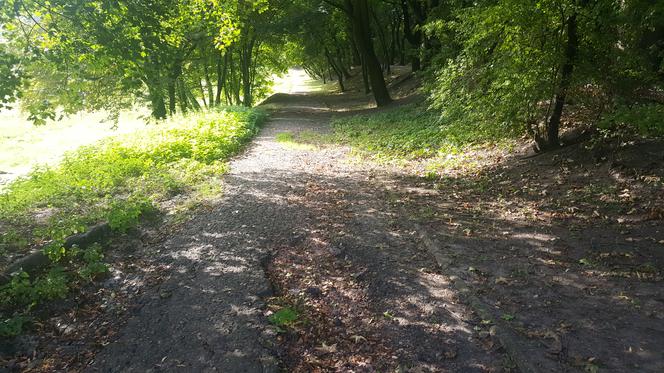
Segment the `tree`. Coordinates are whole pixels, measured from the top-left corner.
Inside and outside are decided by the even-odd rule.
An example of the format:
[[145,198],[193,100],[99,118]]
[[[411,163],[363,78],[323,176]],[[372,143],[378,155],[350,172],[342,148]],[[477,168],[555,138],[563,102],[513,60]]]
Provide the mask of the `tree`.
[[[37,123],[53,118],[56,109],[67,113],[83,110],[105,109],[115,112],[132,105],[134,100],[147,101],[155,118],[163,118],[179,111],[198,110],[202,102],[220,104],[223,90],[230,103],[250,105],[267,90],[256,86],[265,84],[272,70],[284,70],[279,55],[267,43],[272,43],[284,33],[275,33],[273,27],[284,18],[273,16],[286,2],[275,0],[214,1],[202,0],[157,0],[148,3],[136,0],[71,2],[67,0],[38,1],[34,0],[9,0],[2,6],[7,38],[14,49],[23,51],[19,57],[26,73],[22,90],[24,94],[23,105]],[[215,75],[217,92],[213,101],[210,93]],[[274,4],[275,10],[270,16],[264,12]]]
[[[433,106],[442,110],[444,118],[478,124],[512,126],[526,125],[540,151],[554,149],[560,146],[559,134],[561,120],[568,101],[585,102],[592,92],[616,92],[615,86],[627,87],[632,80],[631,92],[656,75],[645,72],[642,63],[650,54],[637,53],[643,48],[636,47],[647,29],[656,29],[652,24],[644,27],[625,20],[636,14],[656,14],[660,6],[646,5],[642,1],[626,2],[624,6],[612,1],[573,0],[532,2],[524,0],[510,0],[500,2],[484,1],[455,10],[457,24],[452,27],[462,47],[458,56],[444,60],[443,66],[438,68],[436,82],[429,85]],[[434,24],[427,26],[434,31],[451,27],[447,24]],[[655,56],[652,67],[658,63]],[[662,45],[654,41],[651,46]]]
[[0,44],[0,75],[3,79],[0,79],[0,110],[9,107],[18,97],[18,92],[21,82],[21,69],[19,63],[19,59],[12,53],[6,50],[6,46]]

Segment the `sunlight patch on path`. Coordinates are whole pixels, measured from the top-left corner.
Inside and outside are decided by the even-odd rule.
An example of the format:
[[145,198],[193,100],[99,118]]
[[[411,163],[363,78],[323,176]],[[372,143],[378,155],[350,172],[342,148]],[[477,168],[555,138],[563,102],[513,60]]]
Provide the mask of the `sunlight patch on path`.
[[322,82],[311,77],[301,68],[291,68],[284,76],[274,75],[273,78],[274,84],[272,90],[273,93],[297,94],[317,92],[321,92],[326,90],[326,86]]

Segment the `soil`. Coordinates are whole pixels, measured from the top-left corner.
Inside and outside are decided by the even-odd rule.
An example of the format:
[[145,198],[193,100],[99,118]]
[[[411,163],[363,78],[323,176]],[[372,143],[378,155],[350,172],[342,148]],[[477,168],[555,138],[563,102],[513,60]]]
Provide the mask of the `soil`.
[[[598,160],[581,145],[527,159],[497,155],[482,172],[433,180],[417,176],[418,165],[401,167],[357,161],[345,146],[319,144],[307,146],[276,140],[279,133],[298,135],[329,133],[331,117],[371,110],[368,99],[360,93],[344,94],[277,95],[268,100],[272,118],[247,151],[231,163],[231,171],[224,179],[224,196],[175,227],[141,233],[116,244],[110,255],[114,276],[101,287],[91,287],[44,321],[37,332],[4,345],[2,359],[8,371],[78,371],[363,372],[633,371],[654,372],[664,371],[664,297],[661,274],[664,267],[664,234],[659,213],[662,201],[660,144],[651,146],[652,159],[646,161],[636,144],[620,146]],[[293,310],[296,319],[279,325],[272,316],[284,309]],[[399,80],[401,90],[410,83]]]

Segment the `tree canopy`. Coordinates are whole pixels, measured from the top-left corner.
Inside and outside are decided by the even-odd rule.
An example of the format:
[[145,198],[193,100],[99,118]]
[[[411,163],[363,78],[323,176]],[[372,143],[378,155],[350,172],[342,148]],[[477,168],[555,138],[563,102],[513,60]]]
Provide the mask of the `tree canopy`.
[[664,4],[646,0],[484,1],[447,0],[151,0],[105,0],[83,1],[59,0],[6,0],[2,5],[2,21],[0,105],[7,106],[20,96],[23,109],[36,124],[76,111],[105,109],[112,114],[141,102],[148,104],[155,118],[223,104],[252,106],[268,93],[271,76],[297,64],[317,78],[336,79],[342,92],[354,66],[360,66],[365,89],[381,107],[392,102],[383,77],[393,65],[410,63],[413,70],[425,78],[431,106],[440,112],[442,121],[454,120],[503,126],[521,126],[534,138],[541,150],[558,147],[560,122],[568,102],[583,103],[598,109],[600,115],[625,105],[661,103],[664,68]]

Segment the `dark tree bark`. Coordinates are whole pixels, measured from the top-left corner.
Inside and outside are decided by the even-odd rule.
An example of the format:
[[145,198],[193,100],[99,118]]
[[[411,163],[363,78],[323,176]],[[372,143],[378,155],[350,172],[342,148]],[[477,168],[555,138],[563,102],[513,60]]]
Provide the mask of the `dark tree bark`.
[[345,87],[343,82],[344,78],[344,75],[343,70],[339,65],[334,59],[327,48],[325,48],[325,54],[328,61],[328,63],[332,68],[337,76],[338,82],[340,89],[341,92],[345,92]]
[[176,106],[177,98],[176,94],[177,84],[178,80],[182,74],[182,62],[180,59],[176,59],[173,63],[170,70],[170,74],[168,79],[168,83],[169,111],[170,115],[175,114],[176,110]]
[[152,116],[157,119],[165,119],[167,115],[166,107],[164,98],[162,88],[159,84],[153,85],[148,83],[149,96],[150,96],[152,111]]
[[353,32],[358,49],[362,57],[363,66],[366,66],[367,73],[369,80],[377,106],[384,106],[389,104],[392,100],[386,85],[380,63],[375,53],[371,36],[369,6],[367,0],[345,0],[345,7],[351,19]]
[[184,85],[184,82],[180,79],[176,82],[177,88],[178,86],[179,100],[178,100],[180,107],[181,113],[184,114],[188,111],[188,99]]
[[[401,0],[401,5],[403,14],[404,26],[404,35],[410,44],[417,49],[416,55],[412,57],[411,63],[411,67],[414,72],[421,70],[421,60],[419,54],[422,43],[422,33],[420,29],[413,31],[414,27],[413,22],[417,23],[417,21],[412,20],[411,13],[408,0]],[[419,7],[419,2],[415,1],[413,5],[415,8],[414,12],[416,17],[419,9],[421,11]]]
[[240,62],[242,90],[243,96],[242,102],[244,106],[249,107],[253,106],[252,78],[251,69],[252,65],[253,51],[256,40],[254,35],[246,44],[242,46]]
[[370,86],[368,74],[366,64],[365,64],[362,59],[361,66],[362,72],[363,84],[365,92],[365,94],[370,94],[371,92],[371,86]]
[[381,49],[383,53],[383,64],[385,72],[389,74],[390,72],[389,44],[387,43],[387,39],[385,35],[384,28],[381,23],[375,11],[370,11],[371,15],[376,26],[377,33],[378,35],[378,39]]
[[200,111],[201,107],[197,99],[190,89],[187,88],[186,83],[185,85],[183,81],[182,85],[184,92],[186,98],[188,98],[188,102],[191,104],[191,108],[195,111]]
[[571,85],[579,43],[578,35],[577,14],[573,13],[567,20],[567,39],[562,69],[557,91],[554,98],[553,109],[550,116],[546,120],[544,134],[537,134],[535,138],[538,150],[543,151],[555,149],[560,147],[559,129],[568,90]]
[[205,107],[210,107],[211,106],[212,102],[209,106],[207,102],[205,88],[203,85],[202,81],[199,79],[199,88],[201,92],[201,96],[203,103]]
[[176,82],[173,78],[169,78],[167,91],[168,89],[169,107],[169,113],[170,115],[174,115],[176,111]]
[[209,108],[210,107],[214,106],[214,94],[212,85],[209,72],[208,63],[204,64],[204,71],[205,79],[207,90],[207,94],[208,100],[206,104]]

